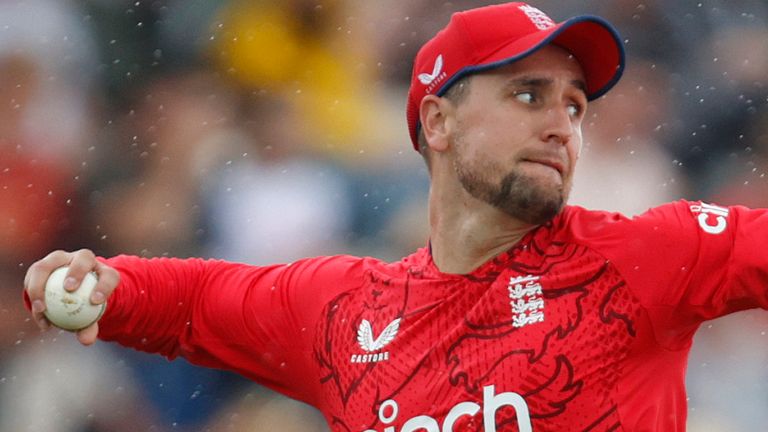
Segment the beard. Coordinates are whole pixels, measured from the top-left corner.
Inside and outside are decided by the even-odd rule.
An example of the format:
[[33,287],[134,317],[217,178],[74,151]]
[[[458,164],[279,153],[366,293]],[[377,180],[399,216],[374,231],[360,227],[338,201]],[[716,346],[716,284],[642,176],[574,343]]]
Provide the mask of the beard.
[[519,220],[532,225],[539,225],[548,222],[560,212],[565,204],[568,193],[568,188],[564,183],[556,186],[546,185],[542,180],[514,169],[501,176],[501,180],[492,180],[499,178],[504,169],[499,163],[492,161],[485,163],[470,163],[463,160],[460,153],[454,161],[454,167],[463,188],[473,197],[487,203],[509,215]]

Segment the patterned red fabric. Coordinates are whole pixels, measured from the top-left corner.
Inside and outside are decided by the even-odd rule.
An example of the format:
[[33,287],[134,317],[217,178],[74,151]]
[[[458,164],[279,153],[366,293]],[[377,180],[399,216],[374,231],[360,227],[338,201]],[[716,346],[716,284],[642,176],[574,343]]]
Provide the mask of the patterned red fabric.
[[200,365],[230,369],[321,409],[333,431],[375,432],[442,431],[685,431],[686,412],[684,381],[686,360],[694,331],[702,321],[742,309],[768,306],[768,255],[760,251],[768,238],[768,211],[718,207],[683,201],[653,209],[636,218],[569,207],[550,223],[531,232],[518,245],[467,275],[443,274],[436,268],[426,247],[396,263],[346,256],[313,258],[286,265],[259,267],[215,261],[162,259],[148,260],[123,256],[107,260],[124,276],[101,323],[102,338],[174,358],[179,354]]

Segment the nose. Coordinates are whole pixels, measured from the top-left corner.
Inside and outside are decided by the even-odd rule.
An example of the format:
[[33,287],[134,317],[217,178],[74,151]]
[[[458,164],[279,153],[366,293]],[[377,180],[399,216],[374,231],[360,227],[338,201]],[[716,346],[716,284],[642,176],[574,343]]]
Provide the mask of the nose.
[[575,126],[573,120],[567,107],[554,107],[547,110],[545,118],[545,123],[542,129],[542,140],[546,142],[552,141],[565,146],[570,142],[573,136]]

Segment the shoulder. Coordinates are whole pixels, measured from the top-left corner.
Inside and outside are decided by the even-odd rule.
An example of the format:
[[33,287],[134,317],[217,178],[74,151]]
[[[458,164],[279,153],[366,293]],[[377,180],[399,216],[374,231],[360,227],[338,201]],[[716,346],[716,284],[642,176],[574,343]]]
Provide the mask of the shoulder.
[[682,234],[679,228],[688,227],[693,227],[701,224],[700,220],[707,219],[709,212],[727,211],[719,207],[699,202],[680,200],[651,208],[639,215],[632,217],[616,212],[590,210],[577,206],[567,206],[556,220],[559,229],[578,239],[587,240],[592,239],[609,238],[617,235],[621,236],[658,233],[675,234]]
[[372,273],[398,275],[408,271],[411,266],[423,259],[423,251],[420,250],[411,255],[395,262],[389,262],[373,257],[365,257],[349,255],[343,255],[323,256],[303,259],[286,265],[285,269],[295,277],[329,280],[343,280],[345,285],[359,281],[363,275]]
[[711,220],[708,212],[717,210],[716,206],[710,209],[705,203],[680,200],[652,208],[639,215],[631,217],[616,212],[594,211],[574,206],[568,206],[556,221],[556,235],[561,241],[579,244],[592,249],[617,265],[635,268],[640,262],[654,263],[654,267],[661,267],[681,261],[690,261],[699,252],[702,230],[715,228],[719,222],[716,214]]

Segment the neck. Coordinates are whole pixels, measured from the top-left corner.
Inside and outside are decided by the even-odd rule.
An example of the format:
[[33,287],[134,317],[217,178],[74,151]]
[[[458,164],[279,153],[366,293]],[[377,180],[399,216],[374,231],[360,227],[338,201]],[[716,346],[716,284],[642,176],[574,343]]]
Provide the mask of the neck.
[[463,189],[458,193],[437,190],[433,182],[429,205],[430,209],[430,235],[433,261],[441,272],[455,274],[468,274],[489,260],[513,247],[535,226],[523,222],[486,203],[469,196]]

